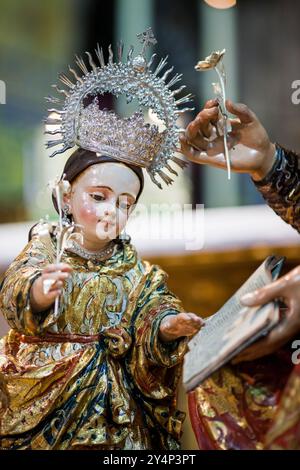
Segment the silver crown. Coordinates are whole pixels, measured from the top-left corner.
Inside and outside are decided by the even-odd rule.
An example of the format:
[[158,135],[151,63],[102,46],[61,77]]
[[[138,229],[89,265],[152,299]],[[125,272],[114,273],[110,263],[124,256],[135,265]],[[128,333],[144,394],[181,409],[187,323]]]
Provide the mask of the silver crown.
[[120,118],[114,113],[101,110],[99,108],[98,98],[96,97],[90,105],[82,109],[79,120],[78,133],[78,137],[81,147],[92,151],[110,156],[121,161],[130,162],[133,164],[147,168],[151,165],[153,158],[159,151],[165,137],[165,132],[159,133],[157,126],[152,126],[146,123],[142,114],[137,112],[128,118]]
[[[156,55],[154,53],[147,64],[144,54],[146,46],[157,43],[150,28],[138,36],[143,45],[142,52],[133,58],[133,47],[128,51],[126,64],[122,62],[123,46],[120,42],[118,49],[118,61],[114,63],[114,58],[111,46],[109,46],[109,64],[105,64],[103,52],[98,45],[96,53],[100,65],[96,65],[90,53],[86,52],[91,70],[89,71],[83,59],[76,57],[76,63],[83,73],[80,77],[72,67],[68,68],[77,81],[73,83],[64,73],[59,76],[62,83],[68,87],[68,91],[53,85],[56,90],[65,96],[64,102],[52,96],[46,99],[53,103],[62,104],[62,109],[49,109],[46,124],[58,126],[56,130],[46,130],[46,134],[60,134],[60,138],[46,142],[47,149],[61,144],[63,146],[52,153],[51,157],[77,145],[83,148],[111,156],[122,161],[145,167],[154,183],[162,188],[155,175],[160,176],[167,185],[173,182],[164,170],[176,175],[176,171],[169,165],[171,161],[183,168],[187,163],[173,155],[177,148],[180,129],[176,123],[179,115],[194,108],[184,107],[180,109],[180,106],[191,101],[190,94],[176,100],[176,96],[186,87],[184,85],[172,91],[173,86],[181,80],[181,75],[176,74],[166,83],[167,79],[173,70],[172,66],[161,77],[159,74],[167,64],[167,58],[160,60],[154,71],[149,70]],[[138,111],[128,118],[121,118],[111,111],[100,110],[98,100],[104,93],[110,93],[115,96],[125,95],[128,103],[136,99],[139,106]],[[145,108],[151,109],[164,124],[165,130],[160,133],[156,125],[146,124],[143,116]],[[84,107],[84,98],[95,97],[90,105]]]

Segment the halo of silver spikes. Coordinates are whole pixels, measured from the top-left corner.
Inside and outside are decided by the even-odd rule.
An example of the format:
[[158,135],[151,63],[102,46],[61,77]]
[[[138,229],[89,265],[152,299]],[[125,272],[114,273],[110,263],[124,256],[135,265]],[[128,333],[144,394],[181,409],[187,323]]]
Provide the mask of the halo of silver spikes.
[[56,126],[56,129],[47,129],[45,134],[62,136],[56,140],[49,140],[46,144],[46,148],[52,148],[62,144],[62,147],[52,152],[51,157],[64,152],[76,145],[80,145],[77,136],[78,120],[83,99],[90,95],[101,95],[105,93],[110,93],[117,97],[124,94],[129,102],[136,98],[141,108],[151,108],[165,125],[165,138],[160,150],[149,163],[147,170],[153,182],[162,189],[160,182],[156,178],[157,174],[167,185],[172,184],[173,180],[165,171],[177,176],[177,172],[169,164],[174,163],[183,169],[188,163],[173,154],[177,150],[178,134],[182,131],[176,124],[178,116],[194,109],[188,106],[180,107],[192,101],[192,95],[188,94],[182,97],[176,98],[185,88],[184,84],[176,89],[171,89],[176,84],[182,80],[182,74],[176,74],[169,79],[173,71],[173,66],[164,71],[167,64],[168,56],[160,60],[152,73],[151,68],[157,54],[152,54],[150,61],[146,61],[144,55],[133,56],[134,48],[131,46],[127,54],[127,60],[124,64],[122,60],[124,48],[123,44],[119,43],[117,49],[117,59],[115,63],[112,47],[108,47],[108,64],[105,63],[103,51],[98,44],[95,52],[97,60],[95,62],[91,53],[86,51],[90,71],[83,58],[76,56],[75,62],[81,74],[69,66],[69,71],[73,76],[72,80],[64,73],[59,74],[59,80],[67,89],[53,85],[54,89],[63,96],[63,100],[50,96],[45,99],[57,106],[62,104],[62,109],[52,108],[48,110],[49,114],[45,122],[48,125]]

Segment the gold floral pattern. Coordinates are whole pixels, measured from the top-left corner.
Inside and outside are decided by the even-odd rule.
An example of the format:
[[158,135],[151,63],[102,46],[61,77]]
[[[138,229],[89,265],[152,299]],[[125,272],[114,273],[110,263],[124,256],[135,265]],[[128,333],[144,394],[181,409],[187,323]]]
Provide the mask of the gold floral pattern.
[[227,365],[215,373],[194,391],[189,395],[189,408],[195,434],[201,449],[237,449],[241,450],[250,449],[300,449],[300,366],[293,366],[291,361],[290,352],[287,347],[270,356],[247,363],[242,363],[236,366]]
[[186,340],[163,344],[158,337],[158,330],[161,319],[166,315],[182,312],[181,302],[166,288],[166,275],[159,267],[140,260],[131,244],[120,246],[111,259],[98,264],[92,264],[77,255],[65,252],[62,261],[70,264],[74,269],[61,297],[57,317],[53,308],[38,314],[31,312],[29,296],[31,285],[46,264],[52,262],[52,253],[45,249],[36,235],[9,268],[5,276],[0,297],[0,307],[11,327],[10,333],[0,341],[0,369],[5,378],[11,404],[0,420],[0,449],[58,449],[89,448],[174,449],[178,448],[184,414],[176,409],[176,389],[180,376],[183,357],[187,347]]

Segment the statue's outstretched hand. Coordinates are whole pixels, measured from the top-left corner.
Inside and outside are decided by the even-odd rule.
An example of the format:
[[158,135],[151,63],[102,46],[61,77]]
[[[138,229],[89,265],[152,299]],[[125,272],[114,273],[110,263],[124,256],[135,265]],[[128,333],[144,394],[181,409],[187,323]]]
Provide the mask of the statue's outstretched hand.
[[183,312],[177,315],[169,315],[163,319],[160,325],[159,332],[159,336],[162,341],[167,342],[175,340],[181,337],[192,336],[198,332],[204,323],[202,319],[194,313],[189,313]]

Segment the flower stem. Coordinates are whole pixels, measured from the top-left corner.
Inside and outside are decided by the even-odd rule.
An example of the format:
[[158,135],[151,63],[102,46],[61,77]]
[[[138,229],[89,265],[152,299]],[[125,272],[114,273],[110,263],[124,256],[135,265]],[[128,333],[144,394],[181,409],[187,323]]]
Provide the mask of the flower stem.
[[[230,159],[228,146],[227,137],[227,131],[228,133],[227,124],[227,116],[223,115],[224,121],[224,130],[223,135],[224,151],[227,168],[228,180],[232,179],[231,178],[231,174]],[[223,77],[220,71],[216,65],[215,69],[218,75],[218,77],[220,82],[222,93],[222,94],[223,107],[226,112],[226,96],[225,85]]]
[[[56,198],[59,216],[58,225],[58,229],[56,232],[56,261],[57,265],[60,262],[61,258],[61,242],[63,226],[62,223],[62,208],[61,193],[59,183],[55,186]],[[56,317],[58,312],[59,302],[59,294],[55,299],[54,312],[54,316]]]

